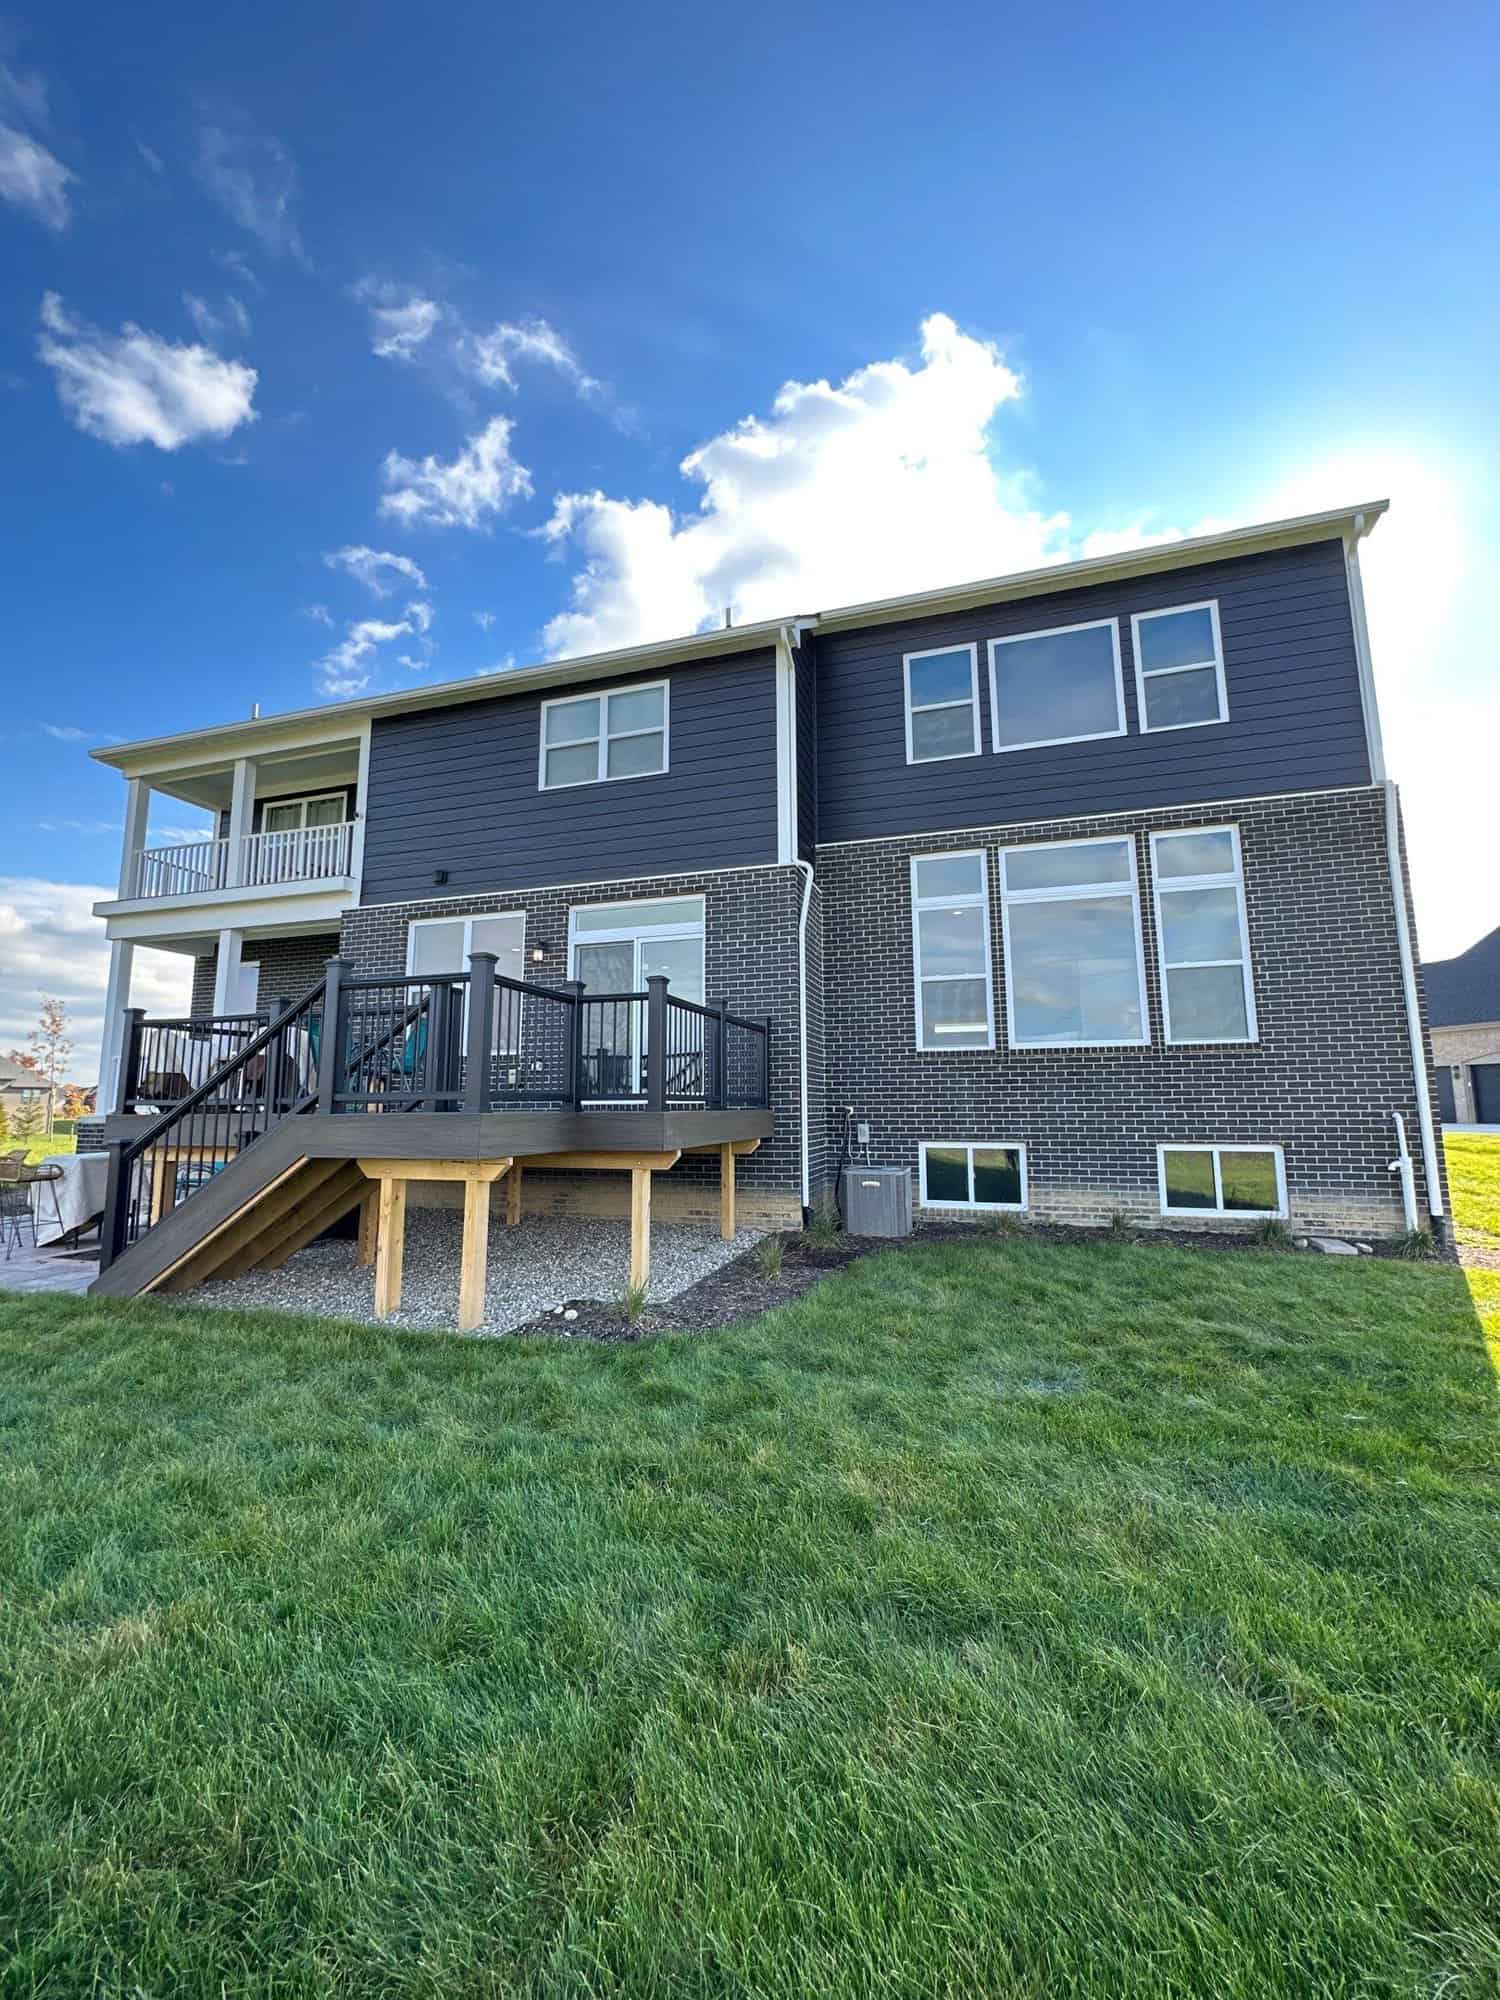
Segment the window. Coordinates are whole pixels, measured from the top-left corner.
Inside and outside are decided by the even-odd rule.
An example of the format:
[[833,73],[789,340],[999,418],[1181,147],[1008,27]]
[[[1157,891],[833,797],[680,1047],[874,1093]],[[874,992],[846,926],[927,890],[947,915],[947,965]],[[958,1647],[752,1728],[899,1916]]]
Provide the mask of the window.
[[343,790],[331,793],[265,803],[262,807],[261,828],[263,832],[292,832],[310,828],[342,824],[346,817],[346,796]]
[[668,769],[668,682],[659,682],[542,703],[539,788],[556,789],[602,781],[660,774]]
[[911,858],[917,1048],[923,1050],[993,1048],[994,1039],[988,899],[985,856],[981,851]]
[[1163,1214],[1193,1214],[1285,1216],[1287,1211],[1284,1161],[1280,1146],[1215,1145],[1211,1146],[1162,1146],[1158,1147],[1160,1205]]
[[1112,618],[989,641],[991,721],[994,751],[1000,752],[1125,734],[1125,717],[1118,622]]
[[973,644],[908,654],[904,656],[907,763],[934,761],[973,755],[980,751],[980,731],[977,647]]
[[[524,978],[525,913],[496,914],[412,920],[408,928],[407,971],[410,976],[440,978],[469,972],[469,953],[483,951],[496,953],[496,975],[519,981]],[[502,987],[495,1010],[492,1043],[495,1053],[515,1057],[520,1047],[521,995]],[[467,1021],[467,988],[463,1001]]]
[[920,1146],[920,1199],[923,1207],[1025,1210],[1027,1206],[1026,1154],[1024,1145],[984,1143],[974,1144],[944,1144],[925,1142]]
[[[570,976],[581,982],[587,995],[622,996],[643,993],[650,976],[666,975],[672,995],[701,1004],[705,999],[703,897],[693,896],[574,907],[569,914]],[[644,1087],[643,1043],[645,1027],[641,1004],[604,1004],[584,1007],[583,1029],[586,1094],[597,1099],[629,1098]]]
[[1219,723],[1229,719],[1217,601],[1212,601],[1133,615],[1132,628],[1140,725],[1144,732]]
[[1015,848],[1001,851],[1001,882],[1009,1040],[1014,1048],[1145,1044],[1148,1034],[1134,846],[1129,836]]
[[1257,1036],[1238,833],[1233,826],[1150,836],[1166,1040],[1178,1044],[1254,1041]]

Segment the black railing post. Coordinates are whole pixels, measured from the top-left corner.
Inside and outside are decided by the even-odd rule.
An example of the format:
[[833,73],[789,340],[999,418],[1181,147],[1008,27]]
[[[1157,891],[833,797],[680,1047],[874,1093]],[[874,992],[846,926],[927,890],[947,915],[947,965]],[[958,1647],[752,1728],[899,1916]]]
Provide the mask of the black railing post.
[[490,1055],[492,1044],[491,1024],[496,1000],[495,981],[497,954],[482,951],[469,954],[470,968],[463,1107],[467,1113],[476,1114],[488,1111],[490,1099]]
[[762,1076],[760,1108],[771,1108],[771,1057],[772,1017],[768,1014],[764,1019],[762,1042]]
[[645,1058],[647,1066],[647,1108],[654,1113],[665,1113],[666,1103],[667,1061],[668,1040],[667,1029],[667,1002],[669,981],[667,975],[650,975],[647,981],[646,1037]]
[[722,996],[714,1006],[713,1039],[713,1065],[709,1091],[706,1097],[706,1108],[724,1109],[727,1102],[727,1002]]
[[142,1046],[142,1028],[145,1017],[145,1009],[128,1007],[125,1011],[121,1048],[121,1058],[114,1110],[118,1115],[132,1110],[138,1092]]
[[123,1250],[129,1189],[129,1174],[123,1163],[127,1140],[107,1141],[108,1161],[105,1198],[100,1227],[100,1271],[106,1271]]
[[561,990],[569,996],[572,1004],[568,1066],[568,1096],[573,1110],[580,1110],[585,1096],[584,1081],[585,1066],[584,1055],[584,985],[580,980],[563,981]]
[[333,1114],[339,1072],[347,1039],[347,998],[342,989],[342,980],[352,972],[351,962],[337,955],[326,961],[324,1002],[318,1075],[318,1112],[323,1115]]
[[[433,1113],[443,1110],[441,1098],[449,1083],[451,988],[446,980],[435,980],[429,989],[427,1004],[427,1030],[424,1085],[424,1101]],[[419,1051],[422,1045],[419,1027],[416,1046]]]

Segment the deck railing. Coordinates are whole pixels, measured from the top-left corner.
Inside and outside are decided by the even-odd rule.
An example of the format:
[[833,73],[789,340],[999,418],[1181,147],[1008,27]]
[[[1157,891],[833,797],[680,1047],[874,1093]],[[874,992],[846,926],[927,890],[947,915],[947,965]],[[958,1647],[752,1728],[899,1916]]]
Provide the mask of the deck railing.
[[158,899],[244,887],[272,887],[289,883],[347,877],[351,869],[354,822],[346,821],[328,825],[246,834],[239,842],[236,868],[229,839],[208,839],[174,846],[137,849],[131,876],[131,894],[142,899]]
[[128,1010],[116,1111],[127,1114],[148,1107],[159,1110],[180,1102],[215,1071],[236,1055],[271,1019],[271,1009],[243,1014],[149,1019],[141,1009]]
[[770,1106],[770,1023],[673,996],[664,977],[649,978],[647,994],[589,995],[575,981],[553,989],[498,975],[494,953],[475,953],[465,975],[374,978],[355,975],[345,960],[331,959],[323,980],[290,1007],[279,1002],[270,1016],[211,1017],[150,1023],[135,1015],[127,1067],[130,1106],[148,1102],[147,1064],[171,1061],[196,1031],[228,1053],[131,1140],[113,1145],[102,1239],[104,1267],[284,1118],[305,1113],[492,1113],[507,1110],[638,1108],[649,1111]]

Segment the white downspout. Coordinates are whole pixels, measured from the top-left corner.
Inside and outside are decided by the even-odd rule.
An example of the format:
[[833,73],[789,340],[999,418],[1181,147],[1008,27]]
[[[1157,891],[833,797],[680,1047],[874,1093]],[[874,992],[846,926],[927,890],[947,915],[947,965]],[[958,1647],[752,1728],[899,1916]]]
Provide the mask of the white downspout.
[[803,877],[798,929],[799,1055],[801,1190],[803,1210],[811,1208],[809,1145],[808,1044],[807,1011],[807,927],[814,881],[813,865],[800,858],[794,858],[794,864]]
[[1395,784],[1388,778],[1384,782],[1388,866],[1393,902],[1410,1052],[1416,1093],[1417,1113],[1429,1213],[1436,1222],[1445,1216],[1435,1130],[1428,1084],[1428,1059],[1422,1035],[1413,946],[1401,867],[1398,807]]

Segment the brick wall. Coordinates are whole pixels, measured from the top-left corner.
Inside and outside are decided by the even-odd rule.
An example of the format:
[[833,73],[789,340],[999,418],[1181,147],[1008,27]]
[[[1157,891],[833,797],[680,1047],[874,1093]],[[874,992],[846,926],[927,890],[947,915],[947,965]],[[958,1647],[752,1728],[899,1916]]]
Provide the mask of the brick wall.
[[[326,960],[337,952],[340,943],[337,932],[244,940],[242,960],[260,964],[258,1004],[263,1007],[278,996],[296,1000],[323,976]],[[195,959],[191,1004],[192,1013],[212,1014],[218,948]]]
[[[1118,1208],[1142,1223],[1160,1222],[1155,1146],[1165,1142],[1280,1143],[1285,1149],[1291,1226],[1388,1234],[1403,1228],[1398,1179],[1386,1170],[1394,1151],[1393,1109],[1404,1113],[1423,1206],[1426,1200],[1386,849],[1382,791],[1363,788],[1233,805],[1050,821],[819,848],[817,864],[822,893],[827,1102],[826,1147],[836,1151],[843,1105],[871,1121],[875,1158],[908,1165],[916,1175],[919,1141],[995,1140],[1026,1143],[1032,1215],[1100,1224]],[[1152,1042],[1137,1048],[1014,1050],[1007,1049],[996,849],[1002,846],[1109,833],[1135,836]],[[1230,822],[1240,828],[1259,1042],[1178,1049],[1164,1044],[1147,835],[1150,831]],[[988,861],[997,1044],[995,1051],[918,1052],[915,1047],[909,856],[982,845]]]
[[[797,937],[801,876],[793,866],[772,866],[528,889],[497,896],[446,898],[361,907],[343,918],[342,951],[362,975],[404,973],[411,919],[525,910],[527,949],[540,942],[548,947],[544,964],[526,964],[527,979],[543,985],[560,985],[567,977],[568,913],[572,906],[701,893],[705,906],[705,991],[711,1002],[724,997],[732,1012],[771,1018],[773,1136],[738,1163],[745,1214],[792,1225],[800,1218]],[[659,1180],[655,1199],[663,1216],[688,1201],[707,1215],[710,1191],[717,1202],[717,1158],[691,1156]],[[538,1184],[527,1205],[548,1199],[541,1174],[526,1176]],[[614,1188],[594,1190],[585,1199],[613,1200]]]

